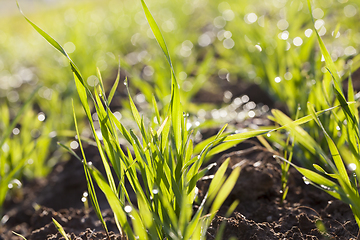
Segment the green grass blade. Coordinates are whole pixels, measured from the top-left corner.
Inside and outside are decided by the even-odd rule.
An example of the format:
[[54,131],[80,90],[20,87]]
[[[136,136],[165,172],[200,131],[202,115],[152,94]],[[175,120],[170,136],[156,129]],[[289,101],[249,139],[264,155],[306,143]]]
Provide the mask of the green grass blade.
[[211,214],[215,214],[221,206],[228,196],[232,190],[235,185],[240,174],[240,167],[238,167],[234,169],[228,178],[222,186],[215,199],[212,205],[210,212]]
[[208,198],[210,202],[215,198],[216,194],[219,190],[221,187],[223,182],[225,181],[224,176],[228,166],[230,159],[231,158],[227,158],[221,165],[217,171],[216,172],[213,179],[212,180],[208,189]]
[[177,83],[170,56],[167,46],[159,28],[144,1],[145,0],[141,0],[142,6],[144,10],[146,17],[152,31],[153,31],[154,35],[164,54],[169,64],[171,71],[172,90],[171,93],[171,104],[170,102],[171,110],[171,114],[173,126],[174,135],[178,154],[180,154],[182,147],[182,128],[181,128],[183,120],[183,115],[182,108],[180,100],[180,95],[178,83]]
[[130,226],[127,220],[126,214],[121,203],[119,199],[115,194],[112,189],[103,177],[99,171],[92,166],[86,165],[87,168],[91,174],[92,177],[94,178],[98,185],[105,195],[112,210],[127,234],[127,237],[132,240],[136,240]]
[[13,234],[18,236],[25,240],[27,240],[25,237],[20,234],[13,231],[12,232]]
[[104,229],[107,234],[108,234],[108,232],[106,224],[102,216],[99,204],[97,198],[93,182],[89,172],[86,166],[87,163],[86,158],[82,144],[77,122],[76,117],[75,110],[73,102],[72,101],[72,106],[74,122],[77,136],[78,138],[79,146],[82,153],[83,158],[84,159],[79,161],[82,161],[84,169],[87,185],[88,191],[90,195],[90,199],[93,206],[94,210]]
[[126,77],[125,82],[125,84],[127,89],[130,105],[132,113],[133,116],[140,130],[141,128],[141,117],[133,101],[128,87],[128,82]]
[[309,102],[308,104],[308,108],[313,118],[320,127],[322,130],[326,138],[332,157],[336,167],[336,169],[333,169],[334,173],[338,173],[345,183],[349,185],[350,187],[350,181],[347,174],[347,171],[344,164],[340,154],[335,144],[325,129],[317,116],[316,116],[314,107]]
[[340,200],[344,200],[345,194],[341,189],[336,183],[321,175],[315,172],[305,168],[297,167],[298,166],[294,167],[308,180],[313,183],[317,184],[319,186],[323,186],[321,189],[327,192],[327,193]]
[[180,154],[182,147],[182,131],[186,129],[182,129],[182,124],[184,120],[183,112],[180,100],[179,86],[176,82],[174,74],[172,74],[172,95],[170,104],[171,108],[171,117],[174,135],[176,145],[177,153]]
[[333,167],[334,167],[332,161],[328,158],[326,154],[316,141],[302,128],[296,125],[296,121],[294,121],[286,115],[279,110],[277,110],[273,109],[272,112],[277,122],[284,127],[285,127],[291,131],[294,136],[295,136],[298,143],[306,148],[310,153],[314,155],[318,155],[322,158],[319,159],[325,164],[328,164]]
[[167,46],[160,30],[149,10],[147,6],[144,1],[145,0],[141,0],[142,6],[144,10],[146,18],[154,35],[164,54],[172,70],[173,67],[172,64],[168,50]]
[[18,8],[20,12],[24,17],[33,27],[38,33],[46,39],[49,43],[66,57],[69,58],[68,54],[66,52],[62,46],[53,38],[48,34],[40,28],[25,16],[20,7],[18,1],[16,1],[17,5]]
[[67,151],[81,162],[82,162],[82,159],[69,147],[68,147],[62,143],[61,142],[57,142],[58,145],[62,147]]
[[117,75],[114,85],[113,85],[108,97],[108,105],[112,104],[111,103],[117,88],[120,80],[120,59],[119,61],[118,71]]
[[267,133],[272,130],[274,130],[274,128],[272,127],[268,128],[266,128],[258,130],[253,130],[245,132],[233,134],[226,137],[225,136],[224,142],[229,141],[236,141],[245,140],[249,138],[253,137]]
[[[335,81],[334,83],[337,90],[342,93],[340,83],[340,78],[337,71],[334,63],[329,53],[316,28],[314,28],[314,29],[316,33],[320,48],[322,54],[323,54],[325,61],[327,67],[333,75]],[[307,0],[310,13],[313,23],[315,26],[315,22],[313,17],[312,8],[310,1],[311,0]]]
[[60,223],[58,222],[53,218],[52,219],[52,220],[54,224],[59,232],[65,239],[65,240],[69,240],[69,238],[68,238],[66,233]]

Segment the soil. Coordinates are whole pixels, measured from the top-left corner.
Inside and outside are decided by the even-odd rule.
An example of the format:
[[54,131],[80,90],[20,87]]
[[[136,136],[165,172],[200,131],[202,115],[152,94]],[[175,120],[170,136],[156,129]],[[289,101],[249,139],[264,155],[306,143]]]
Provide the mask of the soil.
[[[217,155],[212,161],[218,163],[217,167],[226,159],[230,157],[229,172],[236,167],[241,167],[240,176],[232,192],[212,222],[207,234],[207,239],[214,239],[222,223],[226,223],[223,239],[273,239],[358,239],[358,227],[349,206],[318,189],[310,185],[305,184],[301,176],[295,169],[291,168],[289,178],[289,190],[286,200],[281,205],[281,172],[280,163],[273,157],[273,153],[268,151],[255,141],[246,141],[226,153]],[[102,229],[101,225],[93,210],[84,209],[84,205],[81,200],[83,193],[86,189],[86,183],[81,162],[73,157],[68,161],[58,163],[46,179],[37,179],[25,182],[22,191],[5,203],[5,217],[1,220],[0,231],[0,240],[16,240],[22,238],[13,234],[12,231],[21,234],[29,240],[37,240],[64,239],[59,233],[52,221],[53,217],[61,224],[72,239],[95,240],[108,238]],[[103,195],[99,193],[99,200],[103,215],[110,233],[109,239],[122,239],[113,221],[113,216]],[[270,102],[268,95],[259,88],[249,84],[246,88],[248,96],[256,102]],[[91,160],[96,167],[101,169],[101,162],[96,148],[89,146],[86,149],[87,158]],[[205,178],[198,182],[199,194],[203,196],[210,182]],[[231,215],[226,218],[226,211],[235,199],[239,200],[239,204]],[[196,98],[201,99],[200,95],[209,96],[206,92],[200,91]],[[236,97],[244,93],[240,92],[233,95]],[[275,105],[271,101],[271,108]]]

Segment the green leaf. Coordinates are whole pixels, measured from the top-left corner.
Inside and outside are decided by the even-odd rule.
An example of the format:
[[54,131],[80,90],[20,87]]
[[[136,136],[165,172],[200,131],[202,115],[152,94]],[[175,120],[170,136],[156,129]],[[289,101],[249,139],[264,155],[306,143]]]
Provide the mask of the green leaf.
[[13,231],[12,232],[12,233],[20,237],[25,240],[27,240],[25,237],[20,234]]
[[324,133],[325,136],[328,143],[329,148],[336,167],[336,169],[333,169],[334,173],[339,173],[341,178],[350,186],[350,182],[348,177],[347,172],[339,152],[335,144],[325,129],[317,116],[316,116],[314,107],[309,102],[308,104],[308,108],[311,114],[316,122],[321,128]]
[[127,234],[127,237],[132,240],[136,240],[130,226],[127,220],[126,214],[122,207],[122,205],[119,199],[115,194],[112,189],[108,184],[99,171],[95,168],[88,165],[86,165],[87,168],[97,183],[100,189],[102,190],[106,197],[109,204],[117,219],[119,220],[121,225],[124,229]]
[[141,128],[141,117],[131,97],[130,90],[129,92],[127,77],[125,80],[125,84],[127,89],[130,105],[132,113],[133,116],[140,130]]
[[60,224],[61,223],[58,223],[53,217],[52,220],[54,224],[59,232],[65,239],[65,240],[69,240],[69,238],[68,238],[66,233],[65,232],[63,228]]
[[322,186],[326,187],[321,189],[327,192],[327,193],[340,200],[342,200],[345,195],[345,194],[341,189],[336,183],[321,175],[308,169],[299,167],[295,167],[296,169],[310,181],[317,184],[318,186]]
[[146,18],[154,35],[164,54],[172,70],[172,64],[168,50],[165,41],[159,28],[151,14],[147,6],[144,1],[145,0],[141,0],[142,6],[144,10]]
[[227,158],[221,165],[217,171],[216,172],[210,184],[208,191],[208,198],[210,202],[214,199],[217,193],[222,186],[223,182],[225,181],[224,177],[230,160],[230,158]]
[[78,138],[79,144],[80,149],[82,153],[83,159],[82,161],[84,169],[86,179],[88,191],[90,195],[90,199],[93,206],[94,210],[104,229],[107,234],[108,234],[108,230],[105,222],[102,216],[100,208],[95,191],[94,185],[92,179],[88,170],[86,167],[87,162],[82,143],[77,123],[75,110],[74,105],[72,100],[72,108],[74,121],[76,132]]
[[119,83],[120,77],[120,59],[119,62],[118,71],[117,75],[114,85],[113,85],[108,97],[108,105],[112,104],[111,103],[117,88]]
[[212,214],[216,213],[228,196],[232,190],[235,185],[240,174],[240,167],[238,167],[234,169],[228,178],[222,186],[215,199],[212,205],[210,212]]

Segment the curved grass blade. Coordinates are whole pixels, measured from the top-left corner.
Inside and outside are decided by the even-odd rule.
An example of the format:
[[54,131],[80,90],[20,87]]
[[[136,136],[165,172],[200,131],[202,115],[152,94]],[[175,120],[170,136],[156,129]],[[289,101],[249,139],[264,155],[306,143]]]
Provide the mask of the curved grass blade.
[[213,203],[211,208],[210,213],[215,215],[232,190],[235,185],[240,174],[240,167],[238,167],[234,169],[228,178],[222,186],[215,199]]
[[108,97],[108,105],[110,105],[114,96],[116,90],[118,86],[120,78],[120,59],[119,62],[118,71],[117,75],[114,85],[113,85]]
[[164,54],[171,68],[172,72],[174,72],[170,56],[168,50],[167,46],[160,30],[149,10],[147,6],[144,1],[145,0],[141,0],[142,6],[144,10],[145,14],[145,15],[153,33]]
[[336,169],[333,169],[334,173],[338,173],[343,180],[344,180],[346,184],[351,185],[348,177],[347,172],[339,152],[335,144],[325,129],[320,121],[320,119],[316,116],[314,107],[309,102],[308,104],[308,108],[316,123],[319,125],[323,132],[325,136],[328,143],[329,148],[336,167]]
[[17,6],[20,12],[24,17],[33,27],[36,31],[46,39],[49,43],[66,57],[69,59],[70,59],[67,53],[64,49],[57,41],[44,31],[35,24],[25,16],[20,7],[18,1],[16,1]]
[[[290,162],[286,159],[280,156],[274,155],[274,158],[277,158],[288,163],[304,176],[309,183],[314,183],[318,186],[323,186],[321,189],[327,192],[327,193],[340,200],[344,200],[344,197],[346,197],[346,195],[343,190],[339,187],[339,185],[320,174],[308,169],[296,166],[296,165]],[[323,188],[326,187],[327,189]]]
[[[336,96],[347,116],[352,122],[352,124],[357,124],[355,115],[351,108],[349,108],[348,104],[344,96],[341,85],[341,80],[337,71],[334,63],[329,53],[316,28],[314,28],[315,31],[317,35],[317,37],[321,51],[322,55],[324,56],[326,67],[333,79],[333,85],[335,92]],[[311,5],[310,0],[307,0],[309,9],[313,23],[314,23],[315,26],[315,22],[312,13],[312,9]],[[360,137],[360,136],[359,132],[356,132],[356,133],[359,139]]]
[[13,231],[12,232],[13,234],[18,236],[25,240],[27,240],[25,237],[20,234]]
[[183,148],[182,141],[182,131],[184,131],[181,126],[184,119],[181,105],[180,98],[179,86],[176,79],[175,74],[171,60],[170,55],[168,51],[167,46],[159,28],[149,10],[144,1],[145,0],[141,0],[142,6],[144,10],[146,17],[152,31],[153,31],[154,35],[164,54],[169,64],[171,72],[172,89],[171,92],[171,100],[170,104],[171,108],[171,115],[174,134],[177,152],[179,156],[182,148]]
[[119,199],[115,194],[112,189],[104,178],[98,170],[94,167],[87,164],[86,163],[86,168],[88,169],[91,174],[92,177],[94,178],[98,185],[105,195],[112,210],[117,219],[119,220],[121,225],[124,229],[127,234],[127,237],[132,240],[136,240],[130,226],[127,220],[126,214],[121,203]]
[[[79,146],[81,150],[83,158],[83,162],[80,158],[80,160],[83,164],[86,179],[88,191],[90,195],[90,199],[93,206],[94,210],[104,229],[108,237],[109,237],[109,235],[107,227],[105,222],[102,216],[99,204],[97,198],[93,182],[89,172],[86,166],[87,163],[85,155],[83,148],[81,139],[77,123],[74,105],[73,106],[73,101],[72,104],[74,121],[76,132],[78,138]],[[77,156],[76,153],[75,156]]]
[[65,239],[65,240],[69,240],[69,239],[66,233],[60,223],[58,222],[53,218],[52,219],[52,220],[54,224],[59,232]]

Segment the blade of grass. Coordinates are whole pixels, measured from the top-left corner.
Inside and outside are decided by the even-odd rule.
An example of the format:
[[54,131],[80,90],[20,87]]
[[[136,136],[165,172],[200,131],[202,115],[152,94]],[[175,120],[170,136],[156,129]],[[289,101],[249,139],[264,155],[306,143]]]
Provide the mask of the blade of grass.
[[114,85],[112,87],[108,97],[108,105],[112,104],[111,103],[117,88],[119,83],[120,77],[120,59],[119,62],[118,71],[117,75]]
[[53,218],[52,219],[52,220],[54,224],[59,232],[65,239],[65,240],[69,240],[69,238],[68,238],[66,233],[60,223],[58,222]]
[[77,123],[74,105],[72,101],[73,116],[76,132],[78,139],[80,149],[82,153],[83,158],[84,159],[80,161],[84,164],[83,165],[89,194],[90,194],[90,199],[92,204],[94,208],[94,210],[104,229],[109,239],[109,237],[108,230],[105,222],[102,216],[99,204],[97,198],[92,179],[88,170],[86,167],[87,162],[82,144],[80,135]]

